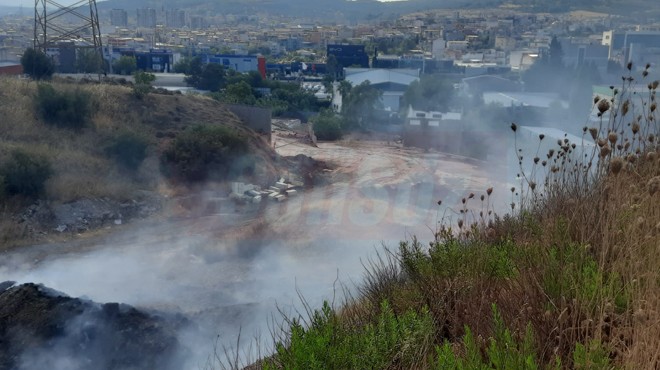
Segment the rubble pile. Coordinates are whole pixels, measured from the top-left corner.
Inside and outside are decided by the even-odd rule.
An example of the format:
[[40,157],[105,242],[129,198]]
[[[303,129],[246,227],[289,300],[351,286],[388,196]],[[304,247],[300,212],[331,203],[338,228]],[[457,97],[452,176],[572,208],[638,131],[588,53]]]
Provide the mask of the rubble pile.
[[297,190],[296,189],[300,187],[300,184],[295,184],[289,181],[284,178],[280,178],[274,185],[270,186],[266,189],[262,189],[260,186],[252,184],[247,184],[240,182],[233,182],[231,185],[231,189],[230,198],[237,201],[255,203],[259,203],[266,199],[281,202],[297,194]]

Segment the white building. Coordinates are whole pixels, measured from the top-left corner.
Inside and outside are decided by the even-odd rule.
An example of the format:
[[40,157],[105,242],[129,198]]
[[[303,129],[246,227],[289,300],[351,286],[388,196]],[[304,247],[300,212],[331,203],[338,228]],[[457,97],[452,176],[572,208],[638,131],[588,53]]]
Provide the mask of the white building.
[[382,92],[381,102],[385,110],[393,112],[398,112],[400,108],[402,98],[409,85],[415,81],[419,81],[420,69],[378,69],[356,68],[345,68],[345,79],[353,85],[351,86],[356,86],[368,80],[371,86]]

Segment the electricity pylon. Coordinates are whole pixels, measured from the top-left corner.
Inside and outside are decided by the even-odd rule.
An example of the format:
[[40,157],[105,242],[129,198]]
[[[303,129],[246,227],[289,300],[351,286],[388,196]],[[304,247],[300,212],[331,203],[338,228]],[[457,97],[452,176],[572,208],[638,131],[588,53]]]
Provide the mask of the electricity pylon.
[[82,45],[77,45],[78,48],[94,49],[101,61],[103,60],[103,52],[96,0],[79,0],[68,6],[63,5],[53,0],[35,0],[34,17],[34,37],[33,46],[35,50],[39,50],[45,53],[48,48],[57,47],[57,44],[64,41],[86,42]]

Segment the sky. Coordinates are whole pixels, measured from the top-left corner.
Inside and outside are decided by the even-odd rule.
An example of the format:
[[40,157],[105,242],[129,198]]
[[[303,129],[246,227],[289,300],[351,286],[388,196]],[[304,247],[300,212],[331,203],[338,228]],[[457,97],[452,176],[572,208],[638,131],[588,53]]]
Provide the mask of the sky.
[[28,6],[28,3],[30,2],[23,0],[0,0],[0,5],[7,6],[18,6],[22,4],[24,7]]
[[[26,8],[30,8],[30,9],[34,7],[34,1],[32,0],[0,0],[0,6],[12,6],[17,7],[21,5],[26,9]],[[71,4],[76,2],[76,0],[64,0],[62,1],[58,1],[58,3],[65,5]],[[99,2],[99,0],[96,1]]]
[[[32,8],[34,5],[34,1],[32,0],[0,0],[0,6],[18,6],[23,5],[24,9],[28,8]],[[58,3],[65,4],[66,4],[74,2],[74,0],[65,0],[63,1],[58,1]],[[404,0],[378,0],[383,2],[394,1],[406,1]],[[97,0],[98,3],[99,0]]]

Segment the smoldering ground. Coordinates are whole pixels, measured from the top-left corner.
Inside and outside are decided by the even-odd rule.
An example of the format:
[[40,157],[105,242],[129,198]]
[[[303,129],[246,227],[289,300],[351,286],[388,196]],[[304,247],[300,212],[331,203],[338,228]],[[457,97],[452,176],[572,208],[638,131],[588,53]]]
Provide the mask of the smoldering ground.
[[[201,368],[215,351],[225,346],[236,347],[237,333],[242,332],[241,352],[245,350],[253,360],[260,350],[263,355],[271,348],[269,320],[279,318],[276,307],[293,314],[301,309],[299,294],[313,307],[318,307],[323,299],[340,301],[341,292],[337,280],[349,287],[360,281],[364,270],[362,264],[382,243],[395,248],[400,240],[416,235],[423,240],[433,239],[432,230],[444,215],[453,215],[447,208],[457,206],[468,192],[482,193],[496,181],[498,171],[482,163],[419,151],[379,150],[375,147],[345,147],[335,144],[323,144],[316,154],[331,157],[345,166],[335,171],[332,184],[304,192],[286,202],[270,204],[253,212],[236,213],[230,202],[220,202],[210,211],[191,212],[191,216],[138,222],[106,237],[77,242],[78,247],[51,245],[38,246],[0,257],[0,280],[41,283],[75,297],[85,297],[98,302],[119,302],[168,314],[183,314],[191,323],[179,331],[179,341],[191,351],[185,368]],[[254,333],[261,333],[262,347],[249,346]],[[203,195],[200,205],[212,202],[211,196]],[[436,205],[441,198],[444,206]]]

